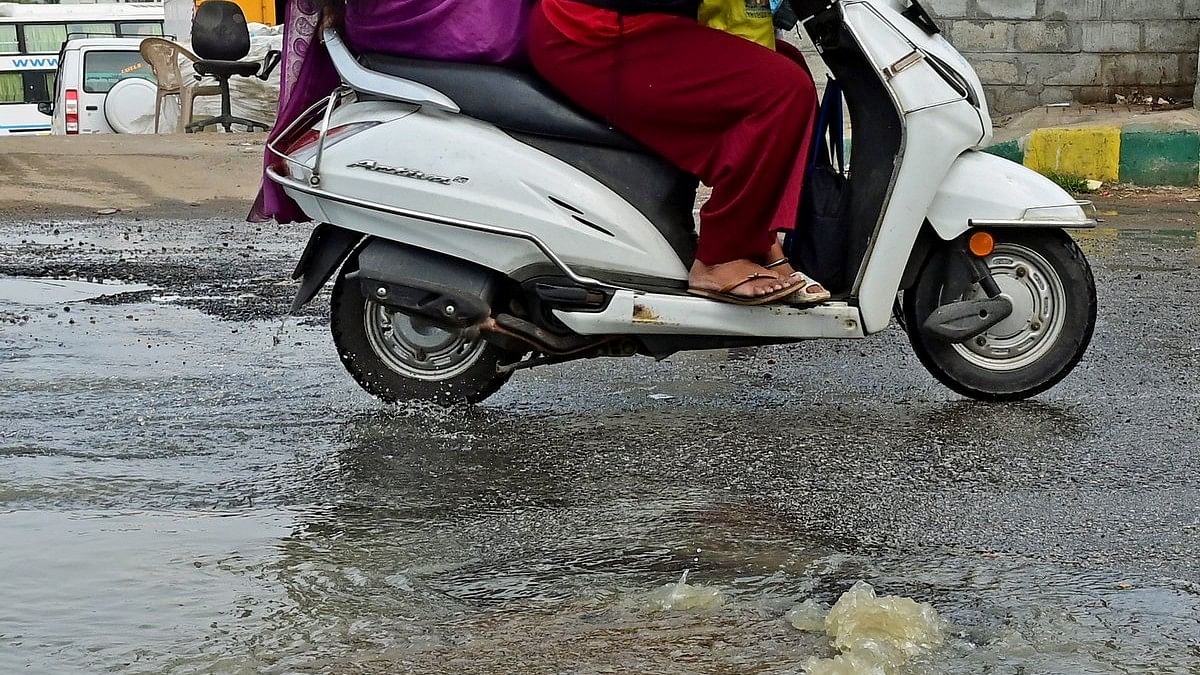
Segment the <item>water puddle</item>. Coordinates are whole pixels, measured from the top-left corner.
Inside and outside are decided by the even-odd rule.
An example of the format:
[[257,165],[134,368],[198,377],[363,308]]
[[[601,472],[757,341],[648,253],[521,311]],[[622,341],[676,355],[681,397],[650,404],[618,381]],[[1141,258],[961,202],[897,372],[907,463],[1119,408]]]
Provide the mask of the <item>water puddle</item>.
[[1089,255],[1111,256],[1123,249],[1138,250],[1200,251],[1200,231],[1188,228],[1122,228],[1101,226],[1096,228],[1071,231],[1071,235]]
[[[1195,420],[1186,414],[1197,390],[1187,368],[1155,365],[1196,336],[1110,342],[1092,356],[1113,391],[1137,383],[1126,396],[1097,396],[1085,373],[1035,404],[987,407],[946,399],[897,340],[792,353],[768,347],[628,365],[599,361],[519,374],[497,398],[473,409],[375,404],[345,374],[325,328],[288,321],[230,321],[183,304],[219,290],[155,280],[154,297],[118,307],[101,303],[147,286],[34,279],[0,279],[0,605],[0,672],[521,673],[800,673],[815,675],[1193,672],[1200,635],[1200,592],[1168,578],[1195,579]],[[1118,263],[1180,265],[1191,257],[1162,243]],[[1124,235],[1111,241],[1121,250],[1146,243]],[[35,317],[10,327],[2,309]],[[1195,313],[1190,294],[1179,294],[1179,314]],[[898,366],[849,365],[848,356]]]
[[86,281],[37,278],[6,277],[0,279],[0,301],[20,305],[35,306],[95,300],[99,298],[153,290],[151,285],[110,282],[99,283]]

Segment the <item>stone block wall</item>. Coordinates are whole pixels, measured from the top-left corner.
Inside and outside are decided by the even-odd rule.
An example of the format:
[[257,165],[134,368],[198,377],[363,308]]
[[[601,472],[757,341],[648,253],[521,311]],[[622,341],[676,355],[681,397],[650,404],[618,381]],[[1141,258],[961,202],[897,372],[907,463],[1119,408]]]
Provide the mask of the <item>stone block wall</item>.
[[1200,0],[925,0],[926,7],[938,17],[949,39],[974,64],[987,88],[993,111],[1000,115],[1052,103],[1073,102],[1113,102],[1116,95],[1131,96],[1135,94],[1189,100],[1197,83],[1197,56],[1200,49]]

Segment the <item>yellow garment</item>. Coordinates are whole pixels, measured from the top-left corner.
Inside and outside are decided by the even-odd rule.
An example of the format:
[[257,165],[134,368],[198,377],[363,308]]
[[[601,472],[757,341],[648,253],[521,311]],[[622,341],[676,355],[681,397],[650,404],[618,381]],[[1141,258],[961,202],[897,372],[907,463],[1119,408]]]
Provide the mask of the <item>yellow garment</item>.
[[698,18],[701,24],[711,28],[724,31],[747,39],[775,50],[775,33],[769,0],[702,0]]

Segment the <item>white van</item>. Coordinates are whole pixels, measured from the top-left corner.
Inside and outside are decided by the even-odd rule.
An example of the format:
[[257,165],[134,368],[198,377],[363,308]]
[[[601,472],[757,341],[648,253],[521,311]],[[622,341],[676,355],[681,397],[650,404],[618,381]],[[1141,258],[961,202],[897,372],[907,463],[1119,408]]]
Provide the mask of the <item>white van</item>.
[[101,37],[97,38],[80,38],[68,40],[60,53],[52,103],[41,105],[40,110],[51,115],[51,134],[59,135],[114,133],[119,131],[120,122],[113,118],[112,104],[106,109],[106,98],[115,85],[123,80],[134,78],[146,81],[151,88],[156,86],[151,68],[141,57],[139,49],[142,38]]
[[52,101],[58,57],[65,41],[72,37],[134,37],[163,35],[164,6],[159,2],[76,4],[14,4],[0,0],[0,135],[49,133],[51,119],[39,112],[40,104]]

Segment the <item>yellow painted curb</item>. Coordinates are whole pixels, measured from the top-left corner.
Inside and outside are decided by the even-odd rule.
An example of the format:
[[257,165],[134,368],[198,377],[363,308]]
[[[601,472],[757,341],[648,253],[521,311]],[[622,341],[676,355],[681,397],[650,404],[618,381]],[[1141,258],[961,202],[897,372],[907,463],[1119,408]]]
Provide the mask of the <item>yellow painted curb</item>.
[[1033,132],[1028,141],[1024,161],[1027,167],[1044,174],[1055,172],[1072,176],[1109,182],[1118,182],[1120,170],[1121,129],[1117,127],[1091,127],[1080,129],[1054,128],[1040,129]]

